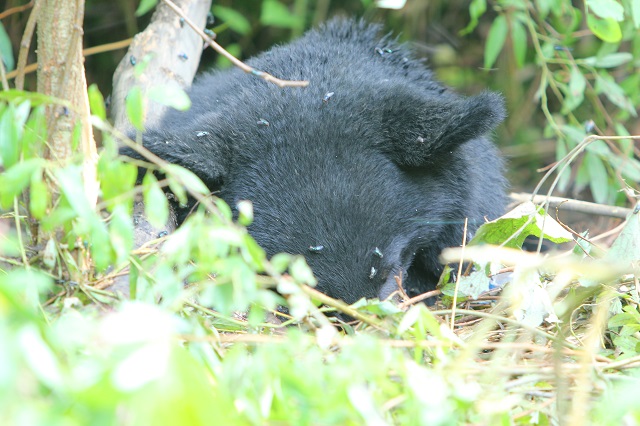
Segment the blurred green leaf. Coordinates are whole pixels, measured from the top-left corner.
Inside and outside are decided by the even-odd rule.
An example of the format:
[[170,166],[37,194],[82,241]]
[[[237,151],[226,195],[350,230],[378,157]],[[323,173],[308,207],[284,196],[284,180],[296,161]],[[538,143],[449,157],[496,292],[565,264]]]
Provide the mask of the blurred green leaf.
[[626,52],[617,52],[606,55],[602,57],[589,57],[582,60],[583,63],[587,65],[592,66],[603,68],[614,68],[624,64],[633,60],[633,54]]
[[231,28],[231,29],[240,34],[245,35],[249,34],[251,30],[251,26],[247,18],[243,15],[235,10],[231,8],[219,5],[212,5],[212,11],[214,15],[219,18]]
[[88,87],[88,95],[91,113],[98,117],[102,120],[106,120],[106,111],[104,102],[104,98],[97,85],[93,84]]
[[569,84],[568,89],[569,89],[568,96],[566,97],[562,107],[562,113],[566,114],[578,107],[583,102],[586,85],[586,80],[578,68],[579,67],[574,66],[571,69]]
[[612,77],[602,71],[596,76],[596,91],[605,95],[612,103],[628,112],[635,117],[638,115],[633,104],[624,92],[620,86],[616,83]]
[[140,0],[139,6],[138,7],[135,12],[136,17],[137,16],[141,16],[145,14],[149,11],[154,7],[155,7],[158,1],[159,0]]
[[610,18],[616,21],[622,21],[624,18],[624,9],[622,5],[618,2],[614,0],[587,0],[586,3],[589,9],[595,14],[601,18],[605,19]]
[[127,260],[129,253],[133,247],[133,225],[130,214],[125,206],[121,204],[115,207],[112,213],[109,228],[109,232],[111,244],[115,253],[115,263],[120,264]]
[[621,29],[617,21],[611,18],[604,19],[600,19],[588,13],[587,18],[587,23],[589,28],[593,33],[595,35],[602,40],[609,43],[618,43],[622,38],[622,34]]
[[304,26],[304,21],[291,13],[286,5],[276,0],[263,0],[260,18],[260,22],[264,25],[290,29],[298,29]]
[[640,28],[640,3],[636,0],[632,0],[628,3],[630,3],[631,15],[633,20],[634,26],[636,29]]
[[605,204],[609,201],[609,193],[608,176],[606,168],[602,160],[598,156],[586,151],[584,160],[586,170],[588,170],[590,178],[589,182],[591,191],[595,201],[598,203]]
[[13,70],[15,66],[15,60],[13,55],[12,44],[10,39],[1,21],[0,24],[0,60],[4,61],[5,70],[8,72]]
[[156,102],[173,108],[180,111],[187,111],[191,106],[191,100],[185,91],[178,87],[171,85],[165,85],[161,86],[155,86],[150,88],[147,94],[148,98]]
[[165,169],[169,173],[179,179],[182,184],[191,191],[197,193],[201,195],[209,195],[210,191],[194,173],[182,167],[172,164],[168,164]]
[[151,225],[157,228],[162,228],[167,223],[169,216],[169,205],[165,194],[159,185],[155,176],[151,173],[146,173],[143,182],[143,194],[144,198],[145,214]]
[[142,91],[139,86],[134,86],[129,91],[125,99],[125,103],[127,115],[131,123],[137,130],[143,132],[144,130],[144,126],[145,106]]
[[459,33],[462,35],[466,35],[473,31],[477,26],[480,18],[486,11],[486,0],[472,0],[469,6],[469,12],[471,20],[469,24]]
[[46,162],[44,159],[34,158],[19,163],[9,168],[4,172],[0,174],[0,188],[3,188],[0,192],[0,207],[7,208],[12,206],[14,197],[18,196],[30,183],[33,176],[40,173]]
[[24,160],[37,156],[42,156],[46,140],[47,140],[47,126],[44,106],[40,105],[33,109],[29,118],[25,124],[22,142],[22,152]]
[[[514,248],[521,248],[524,241],[529,235],[533,235],[537,237],[543,237],[548,240],[555,243],[560,243],[572,241],[572,235],[558,224],[553,218],[545,213],[543,209],[536,206],[529,201],[518,206],[500,218],[484,224],[479,227],[469,245],[485,244],[501,245]],[[542,229],[544,225],[544,233]]]
[[32,215],[35,219],[42,219],[45,215],[50,202],[50,195],[48,187],[39,174],[36,174],[34,178],[31,181],[29,196],[29,208]]
[[499,15],[493,22],[490,28],[485,47],[484,64],[484,68],[491,69],[498,57],[499,54],[503,48],[507,34],[507,23],[505,15]]
[[516,61],[517,66],[520,68],[524,66],[526,58],[527,46],[527,35],[526,30],[524,26],[521,22],[517,20],[513,20],[512,23],[512,32],[511,32],[513,44],[514,54]]
[[627,218],[627,222],[619,236],[616,239],[607,253],[608,258],[619,262],[636,263],[640,260],[640,209],[637,205],[633,213]]

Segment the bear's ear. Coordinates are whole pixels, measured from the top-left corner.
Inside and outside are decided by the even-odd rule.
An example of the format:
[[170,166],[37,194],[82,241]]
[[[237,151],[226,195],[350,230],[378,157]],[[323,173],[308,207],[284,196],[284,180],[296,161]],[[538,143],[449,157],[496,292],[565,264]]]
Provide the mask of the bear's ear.
[[[216,132],[201,130],[197,127],[191,130],[180,129],[180,131],[153,130],[146,132],[143,136],[143,146],[157,156],[170,163],[179,165],[189,170],[199,177],[209,189],[214,190],[220,186],[228,174],[228,166],[230,159],[230,146],[217,138]],[[122,147],[119,151],[121,155],[143,160],[145,159],[134,150],[128,147]]]
[[467,98],[451,94],[437,94],[413,93],[403,86],[382,105],[382,119],[384,143],[379,146],[397,165],[405,167],[421,167],[428,166],[449,153],[455,147],[473,139],[482,137],[495,128],[505,117],[504,101],[500,95],[490,92],[484,92],[476,96]]

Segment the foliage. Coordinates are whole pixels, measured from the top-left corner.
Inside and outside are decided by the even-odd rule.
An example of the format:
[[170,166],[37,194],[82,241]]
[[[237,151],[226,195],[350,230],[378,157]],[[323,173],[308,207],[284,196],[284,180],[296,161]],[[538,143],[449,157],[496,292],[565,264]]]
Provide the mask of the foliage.
[[[571,184],[577,192],[588,186],[596,202],[608,204],[620,203],[625,199],[619,188],[637,185],[640,180],[640,162],[635,158],[632,140],[623,138],[630,135],[629,130],[637,118],[637,109],[640,102],[640,75],[637,71],[640,42],[640,7],[637,2],[608,0],[589,0],[580,7],[569,1],[549,1],[499,0],[492,3],[497,14],[490,27],[485,47],[484,66],[489,69],[495,64],[501,51],[506,51],[518,68],[535,66],[536,77],[532,83],[536,87],[535,100],[539,102],[546,119],[544,136],[556,139],[556,160],[563,165],[550,191],[556,187],[563,194]],[[472,20],[464,32],[469,32],[476,27],[481,16],[487,12],[487,0],[473,0],[470,9]],[[620,140],[599,141],[582,146],[590,133],[602,135],[620,135]],[[528,54],[529,45],[533,46],[535,55]]]
[[[39,94],[12,90],[0,92],[0,424],[377,424],[640,424],[636,392],[640,384],[640,301],[637,284],[640,232],[640,218],[637,207],[609,249],[567,231],[542,208],[528,204],[483,227],[464,248],[442,254],[453,268],[442,279],[443,298],[433,307],[402,299],[360,301],[350,307],[313,291],[314,278],[302,257],[281,254],[269,259],[244,228],[252,220],[251,204],[243,204],[235,220],[228,206],[211,195],[201,181],[185,169],[149,159],[143,164],[153,172],[136,181],[138,161],[125,161],[117,155],[116,142],[134,144],[108,125],[102,93],[94,86],[89,89],[93,125],[104,143],[95,167],[101,190],[96,209],[89,202],[81,176],[87,161],[79,155],[61,162],[47,158],[46,107],[68,105]],[[589,186],[596,201],[624,202],[618,191],[621,176],[629,184],[640,181],[632,140],[585,137],[592,132],[625,136],[638,105],[638,2],[587,0],[585,13],[568,2],[502,0],[490,3],[473,0],[468,34],[488,23],[485,66],[492,67],[504,60],[535,71],[536,97],[548,122],[545,132],[558,140],[559,189]],[[197,201],[194,212],[177,232],[133,249],[134,195],[142,194],[150,223],[160,227],[170,218],[166,193],[183,205]],[[288,2],[264,1],[259,15],[294,35],[315,19],[312,12],[298,1],[283,14],[276,14]],[[233,33],[251,34],[255,21],[220,3],[212,11]],[[576,239],[576,245],[559,254],[540,255],[519,250],[528,234],[559,244]],[[128,117],[142,129],[141,95],[129,94]],[[129,268],[128,297],[108,286],[125,269]],[[149,94],[173,102],[172,107],[188,107],[181,93]]]

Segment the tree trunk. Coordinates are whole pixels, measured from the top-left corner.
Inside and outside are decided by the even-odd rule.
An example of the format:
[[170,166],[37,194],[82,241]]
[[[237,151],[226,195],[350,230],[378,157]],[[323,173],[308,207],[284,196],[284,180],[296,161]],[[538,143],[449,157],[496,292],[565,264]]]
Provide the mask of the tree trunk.
[[49,132],[49,158],[63,162],[72,156],[72,134],[76,124],[81,126],[80,148],[85,157],[84,177],[85,191],[93,206],[97,202],[98,188],[95,175],[96,148],[91,125],[83,56],[82,47],[84,0],[38,0],[40,4],[37,21],[38,49],[38,92],[67,101],[71,104],[71,108],[51,104],[47,109],[47,121]]
[[[51,105],[47,107],[48,149],[47,158],[64,164],[73,154],[72,149],[73,131],[76,126],[80,126],[80,140],[79,145],[84,157],[83,180],[85,193],[91,205],[96,206],[99,188],[96,178],[96,169],[97,153],[92,131],[82,49],[84,6],[84,0],[37,0],[40,4],[37,12],[38,64],[38,83],[37,87],[39,92],[69,102],[70,107]],[[88,256],[84,255],[78,260],[82,270],[90,266]],[[51,181],[49,190],[55,203],[58,192]],[[42,244],[52,236],[39,233],[37,243]]]

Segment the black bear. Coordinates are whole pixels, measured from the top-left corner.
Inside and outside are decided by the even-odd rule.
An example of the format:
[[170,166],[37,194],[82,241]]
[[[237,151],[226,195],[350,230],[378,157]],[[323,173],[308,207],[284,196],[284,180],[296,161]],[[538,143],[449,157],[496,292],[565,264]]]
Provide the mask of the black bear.
[[[503,119],[505,114],[502,97],[489,91],[473,97],[462,97],[433,79],[431,72],[410,54],[409,49],[388,36],[379,37],[379,26],[350,20],[334,20],[290,44],[276,47],[247,62],[251,66],[283,79],[310,81],[307,88],[282,88],[236,69],[201,76],[189,90],[193,107],[187,112],[170,111],[163,119],[161,127],[144,133],[144,146],[163,159],[191,170],[232,207],[240,200],[252,201],[255,220],[248,230],[269,255],[281,252],[304,255],[317,278],[319,291],[351,303],[363,298],[385,298],[398,289],[396,275],[408,294],[413,295],[434,289],[442,269],[437,257],[444,247],[461,245],[464,219],[468,218],[470,234],[486,219],[492,219],[502,214],[505,201],[501,159],[487,136]],[[123,154],[137,156],[125,148]]]

